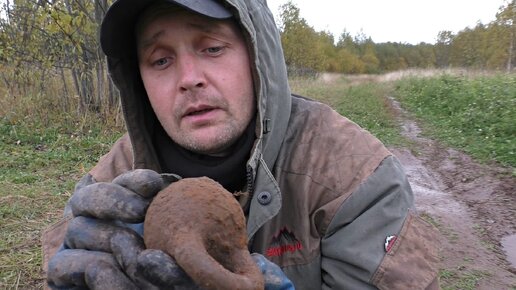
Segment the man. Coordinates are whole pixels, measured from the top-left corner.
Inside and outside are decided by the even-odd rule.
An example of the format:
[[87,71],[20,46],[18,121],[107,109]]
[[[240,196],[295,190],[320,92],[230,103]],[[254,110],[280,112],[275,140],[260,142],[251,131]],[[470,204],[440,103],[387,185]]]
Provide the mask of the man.
[[264,0],[117,0],[106,14],[101,30],[101,44],[108,58],[111,75],[121,92],[123,109],[128,131],[80,182],[65,211],[66,219],[46,232],[44,239],[45,259],[52,257],[48,267],[48,285],[54,288],[79,286],[127,289],[133,288],[174,287],[191,283],[167,255],[159,251],[145,250],[139,235],[146,208],[153,195],[176,177],[209,176],[231,192],[247,192],[236,196],[246,213],[249,248],[263,273],[267,289],[292,289],[291,281],[297,289],[439,289],[437,273],[436,231],[415,215],[412,192],[399,162],[377,139],[325,105],[290,93],[278,31]]

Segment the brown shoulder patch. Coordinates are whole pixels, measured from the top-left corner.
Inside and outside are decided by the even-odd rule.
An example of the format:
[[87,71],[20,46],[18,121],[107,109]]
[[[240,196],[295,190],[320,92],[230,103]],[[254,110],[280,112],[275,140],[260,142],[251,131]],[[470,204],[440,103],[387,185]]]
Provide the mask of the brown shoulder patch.
[[410,213],[407,218],[400,233],[395,239],[387,237],[386,242],[386,254],[379,267],[372,279],[372,283],[380,289],[392,289],[403,290],[426,289],[437,278],[439,260],[438,253],[439,237],[440,235],[436,228],[424,221],[413,213]]

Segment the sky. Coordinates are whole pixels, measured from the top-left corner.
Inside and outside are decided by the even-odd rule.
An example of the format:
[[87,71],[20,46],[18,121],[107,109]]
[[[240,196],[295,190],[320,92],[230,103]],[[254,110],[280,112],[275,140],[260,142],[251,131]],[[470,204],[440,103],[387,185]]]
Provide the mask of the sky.
[[[397,42],[415,44],[422,42],[435,43],[439,31],[448,30],[456,33],[468,27],[472,28],[479,22],[486,24],[494,20],[500,7],[506,4],[506,0],[292,0],[292,3],[298,7],[302,18],[317,31],[325,30],[331,32],[337,41],[344,29],[353,36],[362,31],[366,36],[370,36],[375,43],[389,42]],[[277,20],[279,19],[279,7],[289,0],[267,0],[268,5]]]

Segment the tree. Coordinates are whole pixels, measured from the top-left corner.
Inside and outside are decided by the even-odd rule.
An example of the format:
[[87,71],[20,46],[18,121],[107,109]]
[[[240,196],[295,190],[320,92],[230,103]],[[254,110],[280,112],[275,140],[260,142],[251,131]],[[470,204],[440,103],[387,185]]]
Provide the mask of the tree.
[[322,56],[322,62],[323,62],[321,66],[322,70],[332,72],[337,72],[337,50],[334,43],[335,41],[333,35],[329,32],[326,31],[316,32],[317,38],[316,42],[317,44],[317,53]]
[[351,74],[365,73],[365,66],[361,59],[357,55],[350,51],[346,47],[338,48],[337,55],[337,67],[339,72]]
[[502,7],[499,12],[496,16],[496,24],[500,25],[502,33],[506,34],[507,49],[507,53],[506,70],[511,72],[516,62],[516,1],[512,0],[506,7]]
[[280,7],[280,15],[282,24],[281,31],[281,39],[287,65],[290,71],[320,71],[324,66],[324,56],[317,42],[319,38],[315,30],[307,24],[306,20],[300,16],[300,10],[290,1]]
[[436,59],[436,63],[437,67],[444,68],[448,67],[450,64],[450,60],[451,46],[454,38],[454,34],[450,31],[445,31],[438,32],[435,48]]
[[[98,28],[108,5],[107,0],[15,0],[4,7],[5,18],[0,19],[0,34],[5,47],[0,53],[0,59],[4,59],[10,63],[15,70],[15,83],[22,88],[27,88],[37,83],[44,89],[46,77],[61,78],[63,84],[60,103],[68,110],[69,98],[73,94],[79,97],[78,112],[89,110],[99,111],[103,103],[114,104],[114,89],[106,90],[105,84],[109,82],[105,68],[105,61],[98,42]],[[71,92],[67,84],[71,78],[75,93]]]
[[400,48],[404,45],[399,43],[388,42],[384,43],[376,44],[376,50],[379,61],[380,61],[379,68],[382,71],[394,71],[408,68],[408,65],[404,57],[403,58]]
[[354,40],[350,33],[345,30],[341,33],[341,34],[337,43],[337,48],[345,48],[349,51],[354,53],[358,53],[358,49]]
[[366,39],[361,46],[362,47],[361,49],[362,53],[360,58],[364,64],[366,73],[378,73],[379,71],[379,64],[380,62],[376,55],[376,52],[374,43],[371,38]]

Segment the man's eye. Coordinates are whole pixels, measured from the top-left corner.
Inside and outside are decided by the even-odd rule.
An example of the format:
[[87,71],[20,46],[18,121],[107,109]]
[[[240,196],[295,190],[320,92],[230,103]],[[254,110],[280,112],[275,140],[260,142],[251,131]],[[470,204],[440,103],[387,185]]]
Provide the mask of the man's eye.
[[217,54],[223,51],[224,47],[220,46],[218,47],[211,47],[206,49],[206,51],[210,54]]
[[157,60],[153,63],[157,66],[163,66],[167,64],[168,63],[168,59],[166,58],[161,58]]

